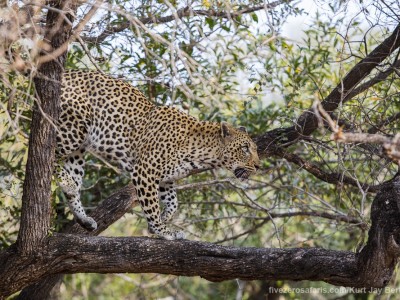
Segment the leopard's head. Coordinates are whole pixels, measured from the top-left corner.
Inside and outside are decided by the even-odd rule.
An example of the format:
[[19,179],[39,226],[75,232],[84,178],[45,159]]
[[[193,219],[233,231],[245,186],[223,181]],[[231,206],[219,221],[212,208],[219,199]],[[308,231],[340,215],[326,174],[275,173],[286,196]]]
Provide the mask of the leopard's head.
[[248,134],[244,127],[235,128],[222,121],[221,126],[221,137],[223,146],[221,159],[223,167],[227,168],[233,172],[238,179],[246,179],[260,168],[260,161],[257,152],[257,147]]

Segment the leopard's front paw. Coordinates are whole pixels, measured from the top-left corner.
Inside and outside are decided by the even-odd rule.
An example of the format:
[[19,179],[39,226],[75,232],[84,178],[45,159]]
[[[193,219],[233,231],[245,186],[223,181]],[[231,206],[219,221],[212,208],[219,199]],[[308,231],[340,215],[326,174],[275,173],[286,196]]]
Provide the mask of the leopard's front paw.
[[97,229],[97,224],[95,220],[94,219],[90,217],[87,217],[83,219],[76,218],[77,222],[78,223],[84,228],[89,231],[93,231]]
[[167,240],[174,240],[185,239],[186,236],[184,232],[182,231],[170,231],[169,229],[169,231],[165,233],[161,233],[157,234],[159,237]]
[[184,232],[183,231],[179,231],[171,230],[165,227],[166,226],[162,226],[159,228],[153,228],[149,226],[149,232],[156,235],[161,238],[168,240],[172,240],[185,239],[186,236]]
[[175,239],[185,239],[186,237],[186,235],[184,231],[176,231],[174,232],[175,236]]

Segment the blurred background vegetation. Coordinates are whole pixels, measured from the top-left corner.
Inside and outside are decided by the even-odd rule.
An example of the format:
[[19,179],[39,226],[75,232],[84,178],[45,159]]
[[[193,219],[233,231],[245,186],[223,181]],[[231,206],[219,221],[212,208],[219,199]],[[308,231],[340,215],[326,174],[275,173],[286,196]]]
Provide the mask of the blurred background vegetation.
[[[175,106],[203,120],[225,121],[246,127],[251,135],[256,136],[272,129],[292,126],[299,115],[317,100],[322,101],[354,65],[389,35],[398,22],[399,3],[395,1],[274,1],[140,1],[113,0],[103,4],[96,16],[85,28],[79,41],[71,44],[66,68],[77,69],[99,69],[116,77],[122,77],[141,89],[150,100],[159,104]],[[328,128],[322,128],[309,137],[296,142],[286,150],[310,162],[326,173],[338,173],[356,180],[360,187],[343,184],[339,178],[337,184],[330,184],[316,178],[300,166],[284,159],[275,157],[263,158],[261,171],[247,182],[236,181],[232,174],[222,171],[204,173],[178,181],[180,208],[173,224],[185,229],[189,239],[245,247],[316,247],[356,251],[363,246],[369,226],[370,205],[374,194],[362,189],[361,184],[377,185],[393,177],[398,167],[379,152],[378,148],[368,145],[339,144],[331,140]],[[230,281],[213,284],[202,279],[150,274],[76,274],[66,276],[60,288],[60,299],[267,299],[332,299],[371,299],[377,296],[343,290],[330,293],[295,293],[296,289],[284,294],[270,293],[270,287],[301,288],[333,288],[322,282],[252,282]],[[17,68],[8,62],[5,52],[0,65],[0,250],[15,242],[18,229],[32,104],[35,99],[31,73]],[[398,70],[341,106],[335,113],[347,130],[354,132],[377,132],[390,136],[399,132],[399,76]],[[129,182],[128,176],[88,155],[82,199],[87,211]],[[135,208],[102,234],[108,236],[147,236],[147,225],[139,208]],[[55,181],[53,187],[54,229],[59,230],[72,216]],[[12,51],[19,53],[22,60],[29,61],[33,43],[22,37],[12,44]],[[365,82],[391,67],[398,57],[397,52],[363,82]],[[77,21],[88,12],[89,6],[82,4],[78,10]],[[395,275],[389,287],[400,286],[400,275]],[[189,8],[196,12],[181,17],[177,14]],[[383,299],[397,299],[396,294],[386,293]],[[14,0],[13,9],[23,4]],[[263,7],[250,13],[247,8]],[[223,13],[205,14],[201,11]]]

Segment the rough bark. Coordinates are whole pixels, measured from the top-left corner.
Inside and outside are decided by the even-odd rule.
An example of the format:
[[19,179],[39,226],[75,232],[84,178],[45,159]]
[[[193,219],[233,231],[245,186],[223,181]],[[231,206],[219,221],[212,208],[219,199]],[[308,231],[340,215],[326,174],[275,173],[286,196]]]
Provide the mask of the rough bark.
[[374,284],[385,286],[390,280],[397,264],[400,253],[400,171],[394,179],[384,184],[381,190],[377,195],[372,204],[371,211],[371,219],[372,223],[369,232],[369,238],[366,245],[358,255],[357,258],[359,273],[357,281],[365,282],[366,285]]
[[[59,115],[59,99],[61,91],[61,80],[63,71],[63,67],[66,59],[66,53],[49,62],[44,64],[39,67],[38,72],[34,79],[37,95],[37,100],[34,105],[33,109],[26,173],[23,189],[21,221],[17,244],[19,251],[27,254],[33,252],[43,241],[49,232],[50,226],[50,215],[51,211],[50,200],[50,191],[52,173],[54,161],[54,152],[56,140],[56,129],[54,125]],[[71,26],[62,20],[60,23],[60,15],[55,11],[49,10],[47,15],[46,38],[53,50],[57,49],[68,39],[71,33]],[[63,1],[53,3],[55,8],[62,9],[63,5]],[[58,28],[57,32],[54,28]]]
[[[400,253],[400,173],[394,179],[386,183],[373,201],[372,210],[372,224],[370,229],[368,242],[360,253],[312,248],[272,249],[225,247],[208,243],[188,241],[168,241],[139,237],[122,238],[92,237],[74,234],[58,234],[47,239],[40,252],[22,259],[15,254],[16,248],[12,247],[0,257],[0,263],[4,267],[0,274],[3,284],[0,288],[0,295],[6,295],[38,280],[43,279],[40,283],[33,285],[22,293],[19,299],[46,299],[44,291],[49,292],[61,273],[95,272],[102,273],[128,272],[135,273],[159,273],[186,276],[200,276],[211,281],[219,281],[237,278],[248,280],[260,279],[265,280],[316,280],[344,286],[372,288],[380,288],[385,286],[391,278]],[[133,205],[137,203],[130,186],[111,196],[92,214],[103,227],[113,222],[109,217],[121,216]],[[76,232],[78,227],[72,226],[67,232]],[[30,272],[20,272],[26,269]]]
[[[14,254],[16,250],[13,246],[0,259],[3,263],[6,254],[5,267],[0,274],[3,283],[0,289],[0,295],[7,295],[29,283],[53,274],[86,272],[107,273],[125,272],[138,273],[157,273],[187,276],[199,276],[212,281],[219,281],[237,278],[248,280],[260,279],[267,280],[320,280],[337,285],[357,287],[377,288],[384,287],[390,280],[400,252],[399,244],[400,240],[400,175],[385,184],[385,188],[377,195],[373,203],[372,223],[367,244],[359,254],[347,251],[338,251],[315,248],[270,249],[226,247],[208,243],[188,241],[168,241],[156,239],[130,237],[126,238],[90,237],[80,235],[58,234],[48,238],[40,252],[22,259]],[[122,196],[129,203],[130,196],[126,194]]]
[[[152,273],[171,274],[185,276],[200,276],[211,281],[219,281],[237,278],[245,280],[265,279],[322,280],[336,284],[352,284],[357,271],[356,267],[355,254],[347,251],[336,251],[317,248],[275,249],[227,247],[208,243],[183,240],[171,241],[141,237],[90,237],[78,235],[57,234],[49,239],[40,254],[26,261],[26,265],[33,264],[43,266],[35,269],[39,278],[48,274],[69,273],[122,273],[126,272],[135,273]],[[10,277],[4,282],[7,287],[12,284],[21,287],[20,281],[27,277],[18,270],[9,270]]]
[[[98,227],[95,231],[89,232],[84,229],[74,221],[72,221],[64,228],[63,233],[68,234],[82,234],[95,236],[99,234],[124,215],[128,211],[138,204],[138,200],[136,197],[134,186],[130,184],[107,198],[92,211],[90,215],[93,218],[97,221]],[[54,287],[58,285],[63,280],[63,274],[57,274],[48,276],[37,282],[24,288],[17,298],[19,300],[25,299],[28,300],[37,300],[54,299],[52,291]]]

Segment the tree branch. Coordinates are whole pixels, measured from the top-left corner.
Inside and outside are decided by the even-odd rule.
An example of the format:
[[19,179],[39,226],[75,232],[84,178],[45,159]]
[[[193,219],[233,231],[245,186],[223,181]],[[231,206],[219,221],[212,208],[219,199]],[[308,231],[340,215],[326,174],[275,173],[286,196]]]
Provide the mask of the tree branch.
[[400,67],[400,60],[396,60],[388,69],[382,72],[378,73],[375,77],[360,85],[353,89],[347,96],[348,100],[363,92],[371,87],[376,84],[383,81],[393,73],[396,69]]
[[244,248],[220,246],[208,243],[183,240],[169,241],[157,239],[128,237],[124,238],[92,237],[67,234],[56,234],[48,239],[41,249],[34,255],[20,258],[14,245],[0,255],[0,279],[2,283],[0,287],[0,296],[6,296],[39,279],[63,273],[85,273],[89,272],[104,273],[156,273],[186,276],[200,276],[211,281],[219,281],[237,278],[245,280],[316,280],[344,286],[372,288],[384,288],[391,278],[400,254],[400,173],[394,179],[385,183],[385,187],[378,193],[373,202],[371,215],[372,223],[367,244],[359,254],[348,251],[337,251],[318,248],[294,248],[290,249],[260,248]]
[[[400,45],[400,23],[390,36],[386,39],[368,55],[360,61],[348,72],[344,78],[336,87],[321,103],[322,106],[328,113],[333,111],[338,107],[340,103],[343,103],[351,99],[352,95],[351,93],[362,79],[363,79],[384,60],[396,50]],[[310,135],[318,126],[318,122],[316,117],[310,110],[299,117],[296,127],[297,133],[304,135]]]
[[[253,7],[248,7],[238,11],[216,11],[212,9],[206,10],[194,10],[189,7],[185,7],[177,10],[175,14],[170,15],[162,17],[154,17],[138,18],[138,21],[143,24],[161,24],[166,23],[186,17],[200,16],[225,18],[233,18],[245,14],[250,13],[264,9],[267,10],[272,9],[284,3],[288,3],[294,0],[286,1],[279,0],[271,3],[257,6]],[[130,27],[132,23],[131,21],[127,21],[116,25],[111,25],[106,28],[102,33],[95,37],[86,36],[82,36],[82,40],[89,43],[100,43],[113,34],[121,32]]]
[[319,168],[318,166],[310,162],[305,160],[299,156],[288,152],[282,148],[278,147],[273,151],[273,155],[279,157],[286,159],[286,160],[299,166],[313,175],[317,178],[325,182],[333,184],[347,184],[361,189],[367,192],[375,193],[379,191],[382,185],[374,185],[372,186],[358,181],[341,173],[328,173]]
[[[203,242],[187,241],[169,241],[142,237],[138,238],[128,237],[124,238],[90,237],[75,235],[58,234],[48,239],[47,244],[36,257],[28,257],[21,265],[28,272],[30,268],[35,269],[35,273],[31,274],[15,269],[7,269],[8,277],[2,276],[2,285],[0,289],[0,295],[8,295],[39,278],[52,274],[69,273],[87,273],[91,272],[100,273],[155,273],[185,276],[200,276],[208,280],[217,282],[237,278],[245,280],[265,279],[320,280],[341,285],[353,285],[354,278],[357,273],[356,255],[348,251],[334,251],[317,248],[273,249],[225,247]],[[12,254],[8,251],[10,256],[8,261],[12,261]]]
[[[335,88],[321,103],[323,109],[329,113],[333,112],[340,104],[350,100],[358,84],[374,69],[384,60],[394,52],[400,45],[400,23],[394,30],[392,34],[379,45],[368,55],[357,63],[347,74],[339,84]],[[288,128],[278,128],[256,137],[256,142],[261,156],[269,156],[274,153],[273,149],[276,144],[284,146],[291,144],[302,136],[307,136],[312,134],[318,127],[318,118],[311,109],[302,114],[297,120],[296,125]]]
[[332,135],[332,139],[344,143],[350,143],[348,142],[357,143],[372,143],[377,144],[381,144],[385,154],[393,161],[400,165],[400,133],[393,138],[378,134],[354,133],[344,133],[339,130]]

